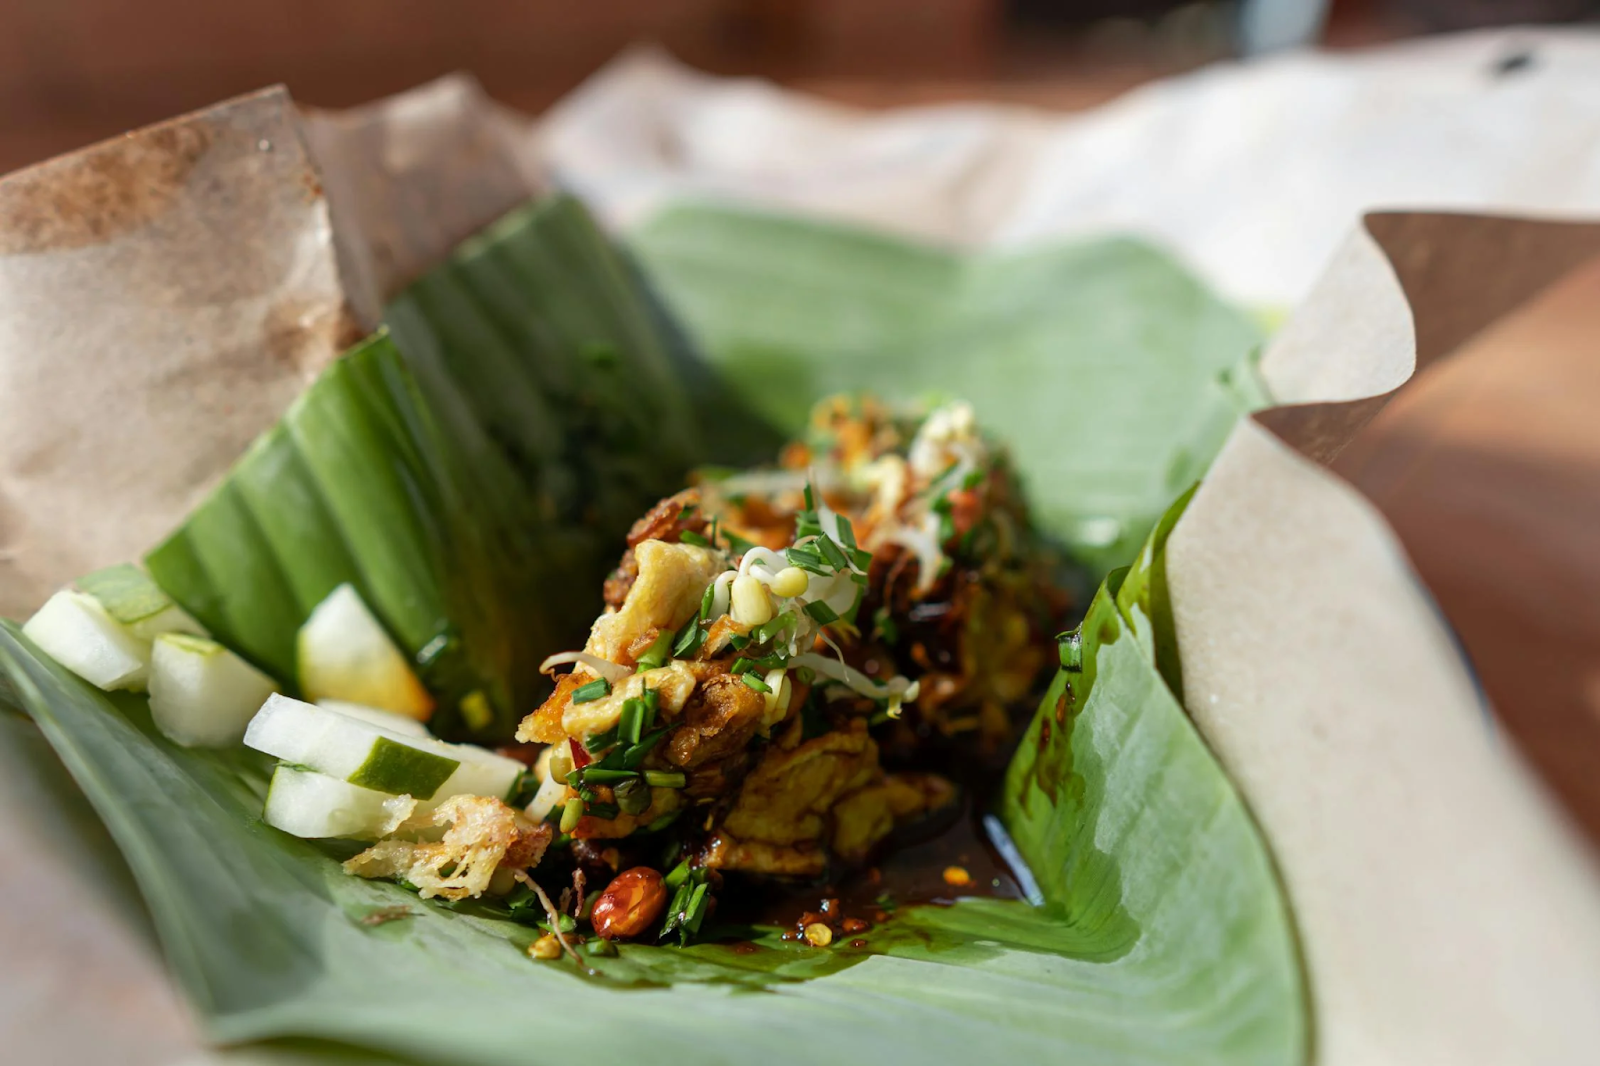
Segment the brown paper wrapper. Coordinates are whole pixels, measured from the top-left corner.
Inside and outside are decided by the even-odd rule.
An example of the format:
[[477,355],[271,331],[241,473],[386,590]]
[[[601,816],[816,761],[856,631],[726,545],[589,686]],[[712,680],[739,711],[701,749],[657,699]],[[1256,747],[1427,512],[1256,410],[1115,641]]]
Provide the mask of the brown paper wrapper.
[[[1292,900],[1311,984],[1317,1062],[1587,1062],[1600,1046],[1600,875],[1590,850],[1483,705],[1455,637],[1406,557],[1412,543],[1448,552],[1470,542],[1459,512],[1409,510],[1417,541],[1399,541],[1374,503],[1323,465],[1346,453],[1345,473],[1404,515],[1430,471],[1398,427],[1410,397],[1429,388],[1428,371],[1466,345],[1462,359],[1507,371],[1527,371],[1529,327],[1516,319],[1532,309],[1593,313],[1600,227],[1472,216],[1396,214],[1370,216],[1263,358],[1262,373],[1274,395],[1289,402],[1239,424],[1170,541],[1169,566],[1189,710],[1245,796],[1265,832]],[[1480,542],[1467,555],[1485,569],[1461,582],[1468,589],[1498,585],[1495,569],[1541,547],[1536,534],[1523,543]],[[1521,597],[1521,615],[1475,616],[1474,634],[1550,624],[1540,605]],[[1515,729],[1527,722],[1530,693],[1511,685],[1496,706]],[[1479,497],[1491,512],[1528,502],[1523,497]],[[1593,553],[1580,567],[1592,588],[1600,561]],[[1548,533],[1548,506],[1523,525]],[[1536,658],[1511,669],[1542,671]],[[1470,603],[1459,588],[1450,607]],[[1591,372],[1590,404],[1600,396]]]
[[0,615],[23,618],[58,586],[89,570],[138,557],[174,529],[257,435],[272,425],[324,365],[378,322],[384,300],[445,256],[464,238],[533,194],[536,179],[522,162],[516,121],[485,99],[471,80],[455,76],[353,112],[301,115],[282,89],[270,89],[118,138],[0,179]]

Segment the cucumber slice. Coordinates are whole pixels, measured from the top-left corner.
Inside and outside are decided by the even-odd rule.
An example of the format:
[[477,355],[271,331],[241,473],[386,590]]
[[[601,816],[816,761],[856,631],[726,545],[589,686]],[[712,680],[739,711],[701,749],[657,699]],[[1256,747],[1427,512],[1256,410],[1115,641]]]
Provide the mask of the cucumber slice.
[[413,810],[413,802],[409,799],[357,786],[314,771],[281,764],[274,773],[267,796],[263,817],[268,824],[295,836],[305,838],[352,838],[362,840],[375,840],[392,833]]
[[250,720],[277,687],[274,681],[217,642],[187,633],[165,633],[154,638],[149,675],[150,707],[156,725],[166,737],[184,746],[223,747],[239,743]]
[[72,590],[62,590],[53,595],[23,627],[23,632],[33,643],[67,669],[103,690],[142,690],[146,685],[150,647],[110,615],[100,601],[90,595]]
[[79,589],[97,599],[111,617],[128,628],[135,637],[151,641],[162,632],[182,632],[204,637],[209,635],[201,625],[181,608],[144,572],[132,564],[122,564],[93,572],[79,579],[76,583]]
[[523,769],[519,762],[470,745],[453,745],[429,738],[402,734],[358,717],[273,694],[251,721],[243,740],[247,746],[342,780],[393,794],[409,794],[421,800],[440,800],[458,794],[506,797]]
[[409,736],[432,737],[427,727],[417,720],[389,711],[343,700],[321,699],[316,701],[318,706],[369,722],[395,733],[399,733]]
[[351,584],[338,585],[314,610],[300,630],[296,641],[300,687],[307,698],[344,700],[426,721],[433,711],[433,699],[417,679],[408,662]]

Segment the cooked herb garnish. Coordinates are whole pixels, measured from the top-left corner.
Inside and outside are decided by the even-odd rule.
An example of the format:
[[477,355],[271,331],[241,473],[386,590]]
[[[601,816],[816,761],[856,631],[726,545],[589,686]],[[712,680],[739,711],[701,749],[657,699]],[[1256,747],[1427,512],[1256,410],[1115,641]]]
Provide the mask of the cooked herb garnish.
[[[635,778],[637,774],[629,770],[613,769],[597,766],[591,766],[578,770],[572,771],[568,779],[570,783],[580,783],[585,786],[592,785],[607,785]],[[576,776],[577,782],[572,781]]]
[[837,621],[840,616],[826,603],[819,600],[805,604],[804,609],[809,616],[821,625],[825,625]]
[[583,703],[595,701],[609,695],[611,691],[610,683],[604,678],[598,678],[572,691],[571,702],[576,703]]
[[741,676],[744,684],[748,687],[759,692],[766,693],[771,693],[772,689],[763,678],[754,673],[747,673]]
[[642,814],[651,804],[651,795],[649,781],[634,777],[617,785],[613,789],[616,802],[622,812],[634,815]]
[[671,657],[671,651],[674,643],[675,635],[670,629],[661,632],[646,650],[636,660],[636,670],[640,672],[665,666]]

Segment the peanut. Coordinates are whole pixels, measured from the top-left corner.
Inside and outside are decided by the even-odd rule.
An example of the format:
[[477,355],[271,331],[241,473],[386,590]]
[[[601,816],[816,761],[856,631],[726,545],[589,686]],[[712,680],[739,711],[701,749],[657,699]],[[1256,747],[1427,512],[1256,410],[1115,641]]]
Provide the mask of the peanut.
[[659,916],[667,903],[667,892],[659,872],[649,867],[635,867],[624,871],[613,879],[595,902],[591,914],[591,922],[597,935],[608,940],[629,938],[642,934]]

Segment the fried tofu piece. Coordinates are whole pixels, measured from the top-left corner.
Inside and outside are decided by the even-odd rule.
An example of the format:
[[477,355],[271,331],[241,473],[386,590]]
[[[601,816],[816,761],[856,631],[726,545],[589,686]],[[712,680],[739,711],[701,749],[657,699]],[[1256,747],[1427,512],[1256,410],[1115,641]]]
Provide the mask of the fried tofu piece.
[[822,839],[828,814],[839,798],[869,783],[879,774],[877,746],[867,734],[865,721],[856,720],[851,728],[819,736],[789,751],[769,747],[760,762],[745,779],[737,799],[721,827],[737,839],[783,845]]
[[616,724],[621,715],[623,703],[630,698],[639,697],[646,686],[657,692],[659,712],[664,720],[674,719],[683,709],[696,687],[696,675],[690,664],[675,660],[665,666],[633,675],[613,687],[609,695],[586,703],[572,703],[572,692],[595,679],[591,674],[576,670],[560,678],[551,696],[520,723],[515,739],[524,743],[558,743],[570,737],[585,737],[604,732]]
[[764,695],[747,686],[739,676],[724,672],[712,675],[703,681],[694,696],[685,706],[681,724],[667,741],[665,754],[668,762],[685,769],[692,769],[712,761],[725,758],[741,751],[749,744],[762,722],[765,705]]
[[826,870],[827,856],[823,849],[811,842],[798,845],[782,846],[760,841],[743,841],[724,831],[714,835],[701,853],[701,864],[714,869],[747,871],[773,876],[813,879],[821,876]]
[[703,592],[716,576],[728,567],[721,552],[688,544],[646,539],[633,548],[637,573],[620,607],[602,614],[594,623],[584,651],[621,665],[630,665],[629,649],[652,628],[661,631],[678,629],[697,613]]
[[882,780],[841,798],[833,810],[832,851],[843,860],[853,863],[864,861],[874,847],[898,825],[949,804],[957,798],[955,788],[948,780],[934,774],[908,773],[886,775]]

